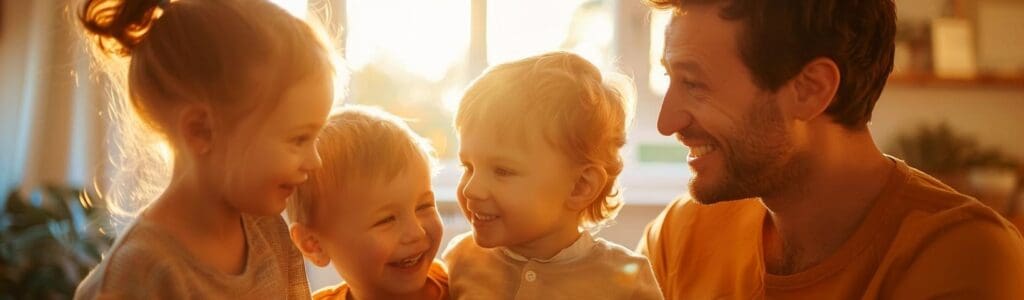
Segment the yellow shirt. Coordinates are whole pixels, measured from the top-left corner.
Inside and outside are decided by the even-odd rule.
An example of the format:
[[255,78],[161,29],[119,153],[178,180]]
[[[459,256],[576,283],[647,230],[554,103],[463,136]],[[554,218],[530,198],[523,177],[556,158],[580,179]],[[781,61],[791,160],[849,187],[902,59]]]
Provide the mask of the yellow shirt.
[[[435,260],[428,271],[427,276],[427,284],[431,284],[438,288],[440,292],[438,299],[449,299],[448,286],[448,276],[446,268],[441,262]],[[348,298],[349,288],[347,284],[343,282],[337,285],[323,288],[314,293],[312,298],[315,300],[344,300]]]
[[759,201],[751,199],[706,205],[678,199],[649,225],[638,250],[648,255],[657,278],[667,299],[754,299],[769,298],[838,299],[930,299],[947,297],[977,299],[1024,299],[1024,241],[1010,223],[974,199],[958,193],[929,176],[897,160],[896,169],[862,224],[837,252],[817,265],[795,274],[782,276],[766,273],[764,264],[762,246],[762,229],[767,211]]

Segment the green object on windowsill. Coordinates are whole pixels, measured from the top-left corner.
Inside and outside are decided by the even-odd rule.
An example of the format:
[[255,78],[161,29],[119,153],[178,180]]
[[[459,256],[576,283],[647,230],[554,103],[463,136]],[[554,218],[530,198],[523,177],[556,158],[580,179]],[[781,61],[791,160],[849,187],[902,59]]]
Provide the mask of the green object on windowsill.
[[640,144],[638,147],[638,156],[640,162],[645,163],[678,163],[686,161],[686,157],[689,153],[689,149],[679,144]]
[[47,186],[33,191],[25,196],[16,189],[1,203],[3,211],[0,215],[0,299],[52,299],[71,298],[77,285],[100,260],[102,255],[111,245],[113,238],[104,231],[99,224],[105,223],[106,209],[92,204],[96,197],[84,194],[80,189],[56,186]]

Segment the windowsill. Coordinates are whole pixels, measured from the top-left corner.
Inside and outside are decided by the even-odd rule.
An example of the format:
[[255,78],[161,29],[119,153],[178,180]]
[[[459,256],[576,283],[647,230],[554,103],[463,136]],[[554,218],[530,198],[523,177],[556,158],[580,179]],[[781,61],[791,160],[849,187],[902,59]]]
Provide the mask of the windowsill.
[[[666,205],[679,196],[687,193],[687,183],[692,176],[691,172],[684,162],[672,163],[640,163],[627,161],[625,168],[619,178],[619,185],[626,205]],[[441,170],[433,180],[436,198],[440,202],[456,202],[456,188],[462,173],[462,168],[456,160],[443,160],[441,164]]]

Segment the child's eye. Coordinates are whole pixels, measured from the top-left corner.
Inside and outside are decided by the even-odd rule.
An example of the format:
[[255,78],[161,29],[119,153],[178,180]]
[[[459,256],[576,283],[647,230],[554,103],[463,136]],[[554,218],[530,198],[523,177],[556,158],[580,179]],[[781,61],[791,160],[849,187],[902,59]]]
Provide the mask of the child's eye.
[[510,176],[515,174],[510,170],[503,168],[495,168],[494,173],[498,176]]
[[426,209],[430,209],[436,206],[432,203],[425,203],[420,205],[416,208],[416,211],[422,211]]
[[292,143],[298,146],[301,146],[311,140],[311,136],[307,135],[301,135],[303,136],[299,136],[292,139]]
[[392,222],[396,220],[397,219],[393,216],[389,216],[387,217],[382,219],[375,223],[374,226],[378,226],[385,225]]

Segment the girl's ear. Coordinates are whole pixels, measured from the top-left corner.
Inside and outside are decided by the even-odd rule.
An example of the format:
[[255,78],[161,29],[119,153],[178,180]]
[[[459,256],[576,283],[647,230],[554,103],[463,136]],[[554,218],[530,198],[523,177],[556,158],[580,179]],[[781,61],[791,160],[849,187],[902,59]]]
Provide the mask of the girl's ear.
[[596,164],[589,164],[584,166],[576,180],[567,204],[569,208],[575,211],[580,211],[588,207],[601,196],[600,194],[603,190],[608,178],[608,175],[605,169]]
[[187,105],[180,113],[178,123],[178,131],[188,150],[194,155],[200,156],[209,153],[213,144],[213,123],[211,111],[207,106],[201,105]]
[[326,267],[330,262],[330,257],[325,253],[320,245],[318,238],[313,234],[312,230],[303,224],[296,223],[291,225],[290,230],[290,237],[294,245],[299,249],[303,256],[319,267]]

